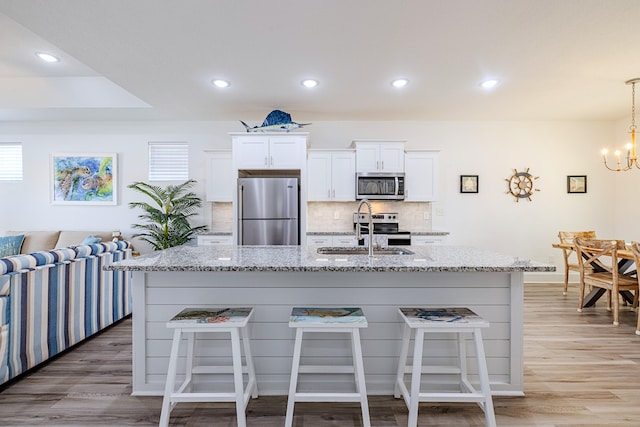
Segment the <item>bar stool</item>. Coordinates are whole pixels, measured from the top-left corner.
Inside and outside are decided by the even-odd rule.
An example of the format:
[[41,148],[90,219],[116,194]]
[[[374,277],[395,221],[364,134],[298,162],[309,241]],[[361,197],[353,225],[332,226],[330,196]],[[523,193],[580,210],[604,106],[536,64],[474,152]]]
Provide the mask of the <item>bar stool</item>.
[[[361,308],[306,308],[294,307],[289,322],[289,327],[296,328],[296,333],[292,366],[285,421],[285,427],[292,427],[295,402],[360,402],[361,406],[363,425],[369,427],[370,423],[359,329],[369,326]],[[352,365],[300,365],[303,335],[305,332],[310,333],[314,332],[345,333],[350,334],[352,350]],[[312,392],[304,393],[296,391],[299,373],[315,373],[320,374],[333,373],[354,374],[356,391],[352,393],[344,392]]]
[[[250,397],[257,398],[258,394],[255,372],[247,329],[247,324],[253,313],[253,308],[249,307],[241,308],[188,308],[183,310],[169,321],[166,326],[174,330],[173,340],[159,426],[164,427],[168,426],[171,411],[177,402],[235,402],[237,415],[237,426],[246,427],[246,417],[245,410]],[[195,333],[229,333],[231,338],[232,366],[194,366],[195,356]],[[233,374],[234,386],[234,392],[191,392],[192,374]],[[179,350],[182,334],[187,336],[186,378],[176,391],[175,387]],[[245,357],[245,366],[243,366],[240,342],[241,334]],[[243,372],[248,374],[248,385],[243,389]]]
[[[409,410],[408,427],[415,427],[417,423],[419,402],[477,402],[485,414],[487,427],[495,427],[496,423],[481,332],[481,329],[489,327],[489,323],[467,308],[399,308],[399,312],[404,324],[401,349],[394,394],[397,399],[402,396]],[[422,366],[425,333],[457,333],[458,362],[457,366]],[[460,392],[420,392],[421,378],[422,373],[437,374],[458,374],[460,378]],[[472,386],[467,377],[465,337],[469,332],[473,335],[480,386],[480,393]],[[414,344],[413,365],[407,365],[408,352],[412,331],[415,331]],[[410,392],[405,384],[404,375],[411,373]]]

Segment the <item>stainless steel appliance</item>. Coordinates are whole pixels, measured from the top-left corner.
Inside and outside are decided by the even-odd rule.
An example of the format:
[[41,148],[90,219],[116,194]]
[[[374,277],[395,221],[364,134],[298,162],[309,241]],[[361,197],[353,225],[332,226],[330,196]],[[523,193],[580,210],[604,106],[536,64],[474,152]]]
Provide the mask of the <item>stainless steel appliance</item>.
[[[375,213],[371,215],[373,226],[373,235],[382,235],[387,238],[389,246],[406,246],[411,245],[411,235],[409,231],[399,229],[399,217],[398,213]],[[354,213],[354,230],[357,223],[360,222],[362,229],[362,233],[368,233],[369,214],[361,213]],[[360,239],[358,245],[364,245],[364,239]]]
[[356,199],[383,200],[403,200],[405,197],[405,173],[390,173],[368,172],[366,173],[360,172],[356,174]]
[[252,178],[238,178],[238,244],[245,245],[298,245],[300,240],[299,235],[299,193],[298,178],[292,177],[256,177]]

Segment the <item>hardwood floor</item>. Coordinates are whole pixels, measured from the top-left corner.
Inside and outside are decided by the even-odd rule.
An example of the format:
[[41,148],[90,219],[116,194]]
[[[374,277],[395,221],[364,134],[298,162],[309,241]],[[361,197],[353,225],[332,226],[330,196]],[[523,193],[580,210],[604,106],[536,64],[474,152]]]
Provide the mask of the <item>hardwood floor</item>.
[[[636,313],[626,306],[621,309],[620,327],[613,327],[611,313],[606,311],[604,303],[577,314],[577,291],[574,286],[566,297],[562,295],[562,285],[527,285],[525,289],[525,398],[494,397],[498,426],[543,426],[547,427],[608,426],[640,426],[640,336],[635,335]],[[131,320],[127,319],[19,380],[0,390],[0,426],[97,426],[158,425],[161,397],[130,397],[131,355]],[[359,406],[355,404],[310,404],[296,404],[295,427],[360,426]],[[484,426],[484,415],[475,404],[424,404],[420,405],[419,426]],[[171,426],[235,426],[235,410],[232,404],[185,404],[176,405],[171,418]],[[248,426],[267,427],[283,425],[286,402],[284,397],[262,396],[248,404]],[[372,426],[406,426],[407,412],[403,403],[389,396],[371,396],[370,401]]]

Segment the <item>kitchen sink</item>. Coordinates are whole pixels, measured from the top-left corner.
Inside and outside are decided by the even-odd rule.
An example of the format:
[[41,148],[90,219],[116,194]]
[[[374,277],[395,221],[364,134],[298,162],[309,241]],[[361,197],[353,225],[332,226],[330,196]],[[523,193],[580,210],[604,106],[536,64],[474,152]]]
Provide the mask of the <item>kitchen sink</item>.
[[[368,255],[368,248],[364,246],[360,246],[356,247],[321,247],[317,249],[317,253],[328,255]],[[374,255],[409,255],[414,254],[414,252],[405,248],[395,247],[385,247],[383,248],[374,248],[373,251]]]

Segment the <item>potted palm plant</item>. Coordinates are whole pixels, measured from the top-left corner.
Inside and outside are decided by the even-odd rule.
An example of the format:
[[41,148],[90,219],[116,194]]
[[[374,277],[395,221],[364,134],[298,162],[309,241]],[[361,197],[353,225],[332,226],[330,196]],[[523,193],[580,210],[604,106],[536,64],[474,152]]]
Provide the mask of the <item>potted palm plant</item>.
[[150,244],[155,251],[181,245],[188,242],[195,233],[206,230],[206,226],[191,226],[189,218],[197,214],[197,209],[202,206],[202,201],[190,188],[195,184],[196,180],[189,180],[179,185],[169,185],[165,187],[156,186],[141,182],[132,182],[128,187],[141,193],[151,198],[152,202],[129,202],[129,208],[141,208],[144,212],[137,217],[142,220],[146,220],[145,224],[133,224],[132,227],[143,231],[132,235]]

